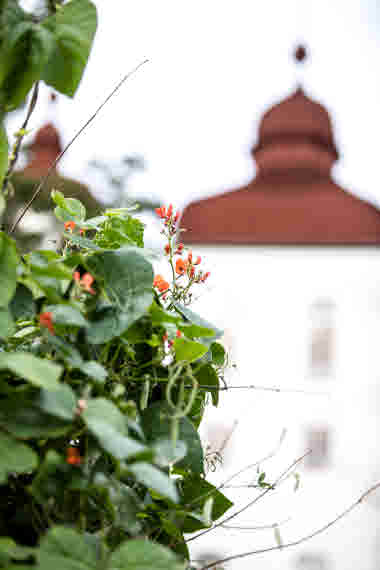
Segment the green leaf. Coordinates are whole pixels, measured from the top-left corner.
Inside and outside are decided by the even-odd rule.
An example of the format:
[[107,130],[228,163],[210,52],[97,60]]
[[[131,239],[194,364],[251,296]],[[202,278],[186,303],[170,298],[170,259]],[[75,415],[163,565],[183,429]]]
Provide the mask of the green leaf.
[[205,387],[204,390],[211,392],[212,401],[214,406],[218,406],[219,396],[219,380],[217,375],[214,369],[211,364],[207,363],[207,364],[202,365],[195,375],[200,387]]
[[0,566],[1,568],[7,564],[7,569],[11,559],[18,560],[22,560],[27,558],[34,554],[34,550],[33,548],[18,546],[11,538],[7,537],[0,537]]
[[64,94],[72,97],[77,89],[89,56],[97,25],[96,9],[93,3],[88,0],[74,0],[66,4],[54,15],[46,19],[42,24],[53,33],[56,40],[56,47],[45,69],[42,77],[46,83]]
[[153,269],[151,264],[146,260],[144,256],[134,249],[123,248],[116,251],[106,251],[99,254],[95,254],[88,258],[87,263],[88,268],[92,275],[103,284],[106,295],[113,305],[94,314],[95,318],[86,334],[90,343],[100,344],[120,335],[126,330],[147,311],[152,302],[153,294],[152,290],[153,278]]
[[18,395],[16,397],[0,400],[0,425],[7,431],[16,437],[25,439],[30,438],[40,438],[55,437],[63,435],[71,428],[71,422],[55,417],[41,409],[38,397],[28,398]]
[[54,213],[57,219],[63,222],[73,221],[79,224],[85,219],[86,215],[86,210],[83,204],[79,200],[72,198],[66,198],[65,201],[68,207],[64,208],[58,206],[54,209]]
[[70,476],[69,474],[71,469],[64,459],[63,455],[59,455],[56,451],[51,449],[47,452],[43,461],[38,470],[37,474],[34,478],[32,484],[29,488],[32,494],[39,503],[43,506],[53,495],[56,501],[58,501],[66,491]]
[[19,352],[15,353],[0,353],[0,369],[8,369],[16,375],[28,381],[35,386],[41,387],[47,390],[55,390],[60,387],[59,378],[62,372],[62,367],[45,359],[41,359],[31,354],[24,352]]
[[127,424],[125,418],[115,405],[111,402],[102,398],[89,400],[87,407],[83,412],[82,417],[93,434],[98,440],[103,449],[118,459],[126,459],[147,450],[146,446],[143,445],[128,436]]
[[177,325],[181,322],[181,318],[177,317],[173,314],[163,309],[154,301],[149,309],[151,314],[152,322],[153,325],[158,325],[164,323],[173,323]]
[[185,562],[180,562],[178,558],[167,548],[147,540],[135,539],[126,541],[110,556],[108,570],[165,570],[185,570]]
[[15,293],[17,282],[17,273],[16,273],[19,260],[17,253],[15,242],[3,232],[0,232],[0,273],[1,277],[0,282],[0,307],[7,306]]
[[186,320],[195,325],[208,329],[212,329],[214,332],[214,337],[205,339],[202,341],[206,344],[210,344],[214,340],[221,337],[223,335],[223,331],[217,328],[213,325],[207,321],[202,318],[197,314],[192,311],[185,306],[177,302],[174,302],[174,305],[177,310]]
[[172,440],[164,438],[154,443],[153,448],[155,452],[155,460],[157,464],[161,467],[166,467],[174,464],[181,460],[186,456],[187,450],[186,444],[182,441],[176,441],[174,446]]
[[218,366],[222,366],[225,364],[226,358],[226,353],[224,348],[220,343],[214,342],[213,342],[210,347],[212,360],[214,364]]
[[41,390],[39,405],[45,412],[52,415],[69,421],[73,420],[77,404],[77,399],[75,394],[69,385],[61,384],[58,390],[54,391]]
[[0,339],[6,339],[14,333],[15,328],[12,316],[9,310],[5,308],[0,308]]
[[174,348],[177,361],[183,361],[192,362],[197,360],[203,356],[207,352],[208,348],[202,344],[194,341],[191,341],[181,337],[174,340]]
[[88,321],[84,317],[79,310],[70,305],[66,304],[60,304],[58,305],[51,305],[46,307],[44,311],[52,312],[53,321],[54,325],[72,326],[85,328],[89,326]]
[[[0,185],[2,185],[4,177],[8,167],[8,141],[6,131],[1,121],[0,126]],[[5,210],[6,204],[5,199],[0,192],[0,218]]]
[[13,28],[7,31],[2,43],[2,62],[0,70],[1,98],[6,111],[14,110],[23,102],[34,83],[40,79],[41,73],[48,61],[50,55],[54,48],[54,38],[51,32],[39,24],[29,20],[19,21]]
[[178,328],[183,332],[186,337],[191,338],[215,337],[215,331],[212,329],[193,324],[190,325],[186,324],[180,324]]
[[103,280],[106,293],[109,299],[119,310],[130,311],[134,314],[138,314],[138,317],[134,317],[133,321],[140,317],[149,307],[152,301],[153,268],[151,264],[146,260],[144,256],[134,249],[125,248],[115,251],[106,251],[99,254],[95,254],[90,257],[87,262],[90,271],[99,279]]
[[107,220],[96,234],[95,239],[96,243],[101,247],[107,249],[117,249],[124,246],[134,245],[142,249],[143,245],[144,224],[139,220],[129,215],[122,215],[120,212],[117,216],[107,217]]
[[15,294],[12,299],[9,307],[15,321],[20,320],[32,320],[36,313],[36,309],[34,301],[32,292],[24,285],[20,283],[17,286]]
[[99,567],[97,550],[85,540],[85,536],[69,528],[56,526],[50,529],[46,535],[42,538],[38,554],[39,563],[38,570],[52,570],[53,567],[60,570],[97,570]]
[[32,471],[38,466],[38,459],[33,450],[23,443],[19,442],[3,432],[0,432],[0,483],[5,483],[9,474],[14,472],[17,473],[23,473]]
[[96,361],[87,361],[82,364],[80,368],[82,372],[97,382],[102,383],[107,379],[108,373],[106,369]]
[[213,501],[211,511],[211,518],[214,522],[221,517],[233,504],[229,499],[214,486],[203,478],[197,475],[193,475],[183,479],[182,488],[183,497],[181,501],[194,511],[200,511],[201,517],[187,517],[183,527],[183,532],[187,533],[194,532],[202,528],[209,526],[209,521],[204,520],[204,515],[203,511],[208,500],[212,497]]
[[179,498],[176,486],[173,480],[169,478],[169,476],[156,467],[146,462],[138,462],[140,463],[135,463],[129,466],[129,470],[133,473],[137,480],[142,484],[174,502],[178,502]]
[[[196,473],[203,473],[203,451],[199,436],[191,421],[187,417],[179,418],[179,428],[178,441],[182,441],[186,444],[187,450],[186,456],[175,465],[181,468],[190,470]],[[170,411],[166,403],[160,402],[156,402],[148,407],[142,414],[142,426],[148,441],[153,443],[159,440],[171,438],[171,430]]]

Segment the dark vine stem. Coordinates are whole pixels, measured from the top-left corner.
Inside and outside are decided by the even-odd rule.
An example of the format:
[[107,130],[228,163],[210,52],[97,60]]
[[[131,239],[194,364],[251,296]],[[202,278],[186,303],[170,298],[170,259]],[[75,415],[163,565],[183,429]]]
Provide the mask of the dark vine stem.
[[30,118],[35,108],[37,102],[39,89],[39,82],[36,82],[34,85],[32,94],[25,119],[21,127],[16,134],[16,142],[12,150],[8,168],[5,174],[1,190],[2,194],[6,193],[9,182],[19,156],[20,148],[23,140],[26,134],[27,134],[26,129]]
[[49,168],[48,171],[38,185],[32,197],[20,214],[14,223],[10,230],[10,234],[12,234],[34,201],[40,193],[58,163],[63,156],[72,145],[87,127],[95,118],[101,110],[127,80],[131,77],[145,64],[150,60],[145,59],[125,75],[112,91],[100,105],[93,114],[78,131],[52,163]]

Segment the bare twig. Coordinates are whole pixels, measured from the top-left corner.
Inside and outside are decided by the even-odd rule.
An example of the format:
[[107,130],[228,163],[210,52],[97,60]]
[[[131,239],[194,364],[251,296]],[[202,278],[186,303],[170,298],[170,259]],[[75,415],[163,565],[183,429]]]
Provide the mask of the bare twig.
[[216,492],[222,489],[227,487],[230,482],[244,472],[256,467],[268,460],[272,458],[277,453],[281,446],[283,442],[286,435],[286,429],[284,428],[281,433],[280,438],[277,444],[273,450],[269,454],[262,458],[260,460],[246,466],[233,474],[229,477],[220,485],[214,489],[204,494],[199,496],[188,504],[187,503],[187,508],[206,498]]
[[146,63],[150,60],[146,59],[138,64],[134,69],[127,73],[91,116],[79,130],[52,163],[49,168],[47,173],[39,183],[32,197],[23,210],[11,228],[10,233],[14,232],[17,226],[41,191],[57,164],[66,152],[87,127],[95,118],[101,110],[121,87],[125,81],[129,79],[133,75]]
[[224,528],[232,530],[247,530],[252,531],[263,530],[267,530],[282,526],[291,520],[290,516],[289,518],[280,522],[265,525],[253,526],[246,526],[224,525],[220,525]]
[[225,524],[236,517],[259,501],[262,498],[270,491],[276,488],[295,466],[301,462],[305,457],[311,453],[309,449],[305,454],[293,461],[291,465],[278,477],[270,487],[266,488],[263,492],[258,495],[251,501],[243,507],[228,517],[199,533],[193,536],[186,540],[187,543],[199,537],[204,535],[213,530]]
[[32,94],[25,119],[20,130],[17,132],[16,139],[16,143],[13,149],[7,171],[4,177],[1,191],[3,194],[6,192],[9,181],[12,174],[18,158],[21,144],[26,134],[26,129],[30,118],[35,108],[37,102],[39,89],[39,82],[35,82]]
[[[311,391],[300,389],[289,389],[278,387],[269,386],[253,385],[237,385],[239,386],[225,384],[227,385],[222,386],[208,385],[201,385],[198,387],[200,390],[227,391],[233,389],[247,389],[263,391],[267,391],[281,393],[297,393],[309,395],[317,395],[330,396],[330,392]],[[186,385],[185,388],[191,388],[191,385]]]
[[267,548],[251,551],[230,556],[223,559],[217,560],[205,566],[203,566],[201,570],[206,570],[214,567],[217,565],[222,564],[234,560],[254,555],[282,549],[298,545],[324,532],[340,520],[347,515],[366,499],[367,497],[380,487],[380,481],[366,491],[353,503],[331,521],[310,534],[291,542]]

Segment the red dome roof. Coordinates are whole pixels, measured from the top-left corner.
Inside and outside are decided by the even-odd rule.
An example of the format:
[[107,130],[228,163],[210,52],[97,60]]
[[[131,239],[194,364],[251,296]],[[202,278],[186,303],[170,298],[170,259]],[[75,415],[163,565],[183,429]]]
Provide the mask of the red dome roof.
[[283,138],[286,136],[301,138],[305,137],[330,148],[335,154],[337,159],[337,153],[334,141],[330,117],[328,113],[323,106],[307,97],[300,87],[290,96],[268,110],[263,116],[259,130],[259,142],[256,149],[272,142],[280,137]]
[[33,144],[32,142],[31,148],[34,150],[39,147],[48,147],[55,150],[58,150],[58,155],[62,148],[59,135],[57,130],[52,123],[48,123],[42,127],[38,130],[35,138]]
[[258,169],[256,178],[241,188],[189,204],[184,211],[180,225],[188,230],[181,238],[188,243],[211,244],[257,244],[330,245],[380,245],[380,210],[350,194],[331,180],[331,168],[338,155],[334,141],[331,123],[328,113],[321,105],[308,98],[300,88],[295,93],[270,109],[263,117],[259,130],[259,139],[253,153]]

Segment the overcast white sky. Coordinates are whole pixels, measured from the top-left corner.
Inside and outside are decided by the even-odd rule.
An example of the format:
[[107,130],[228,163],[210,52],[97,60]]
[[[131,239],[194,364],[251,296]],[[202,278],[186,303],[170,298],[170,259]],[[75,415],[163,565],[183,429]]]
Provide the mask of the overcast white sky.
[[[380,130],[380,13],[376,0],[264,0],[171,0],[127,2],[123,0],[95,0],[99,14],[99,26],[93,51],[81,85],[73,101],[61,95],[54,109],[55,121],[66,143],[127,71],[147,57],[150,61],[118,93],[62,160],[61,168],[66,175],[92,182],[92,188],[101,192],[99,185],[86,171],[86,163],[94,157],[113,160],[128,153],[140,153],[147,161],[147,171],[134,177],[132,188],[135,192],[153,192],[178,205],[198,197],[242,184],[253,175],[254,168],[248,152],[255,138],[258,120],[267,106],[284,98],[301,80],[307,93],[327,106],[332,115],[341,159],[335,171],[335,178],[349,189],[380,205],[380,186],[378,134]],[[302,71],[294,65],[290,52],[298,40],[306,41],[312,57]],[[34,128],[40,126],[52,113],[43,102],[31,121]],[[13,118],[10,131],[20,122]]]

